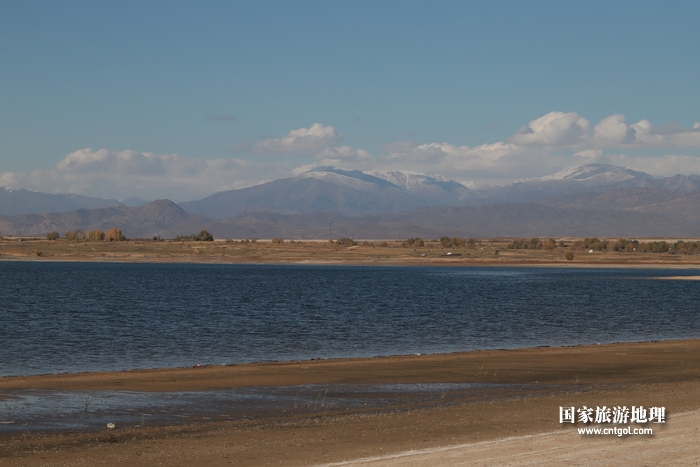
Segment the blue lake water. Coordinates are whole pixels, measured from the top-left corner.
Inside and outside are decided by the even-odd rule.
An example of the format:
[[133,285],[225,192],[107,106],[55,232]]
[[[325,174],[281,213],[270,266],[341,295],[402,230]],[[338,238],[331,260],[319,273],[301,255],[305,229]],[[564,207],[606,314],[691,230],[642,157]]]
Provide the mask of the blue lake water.
[[654,280],[660,276],[699,275],[699,270],[449,267],[412,267],[67,263],[44,262],[0,262],[0,376],[235,363],[259,361],[445,352],[481,349],[551,346],[700,337],[700,281]]

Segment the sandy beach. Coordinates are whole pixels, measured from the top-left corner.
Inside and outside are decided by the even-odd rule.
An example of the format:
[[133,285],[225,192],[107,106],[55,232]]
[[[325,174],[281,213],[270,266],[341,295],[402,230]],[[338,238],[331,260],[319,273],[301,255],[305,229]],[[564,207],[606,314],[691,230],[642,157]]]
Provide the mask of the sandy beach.
[[[337,407],[310,413],[271,413],[248,420],[156,426],[122,426],[94,431],[10,434],[0,435],[0,466],[73,465],[373,465],[399,466],[428,465],[514,465],[593,465],[628,464],[639,459],[662,460],[671,465],[688,465],[687,461],[700,459],[697,444],[700,402],[700,340],[674,341],[472,352],[451,354],[250,364],[232,366],[36,376],[0,379],[0,391],[6,394],[27,389],[153,391],[160,393],[176,391],[204,391],[235,387],[260,387],[301,385],[364,384],[481,383],[488,389],[414,404],[368,409],[343,410]],[[575,429],[583,424],[560,424],[559,406],[665,406],[668,423],[639,425],[653,428],[653,436],[613,436],[579,435]]]

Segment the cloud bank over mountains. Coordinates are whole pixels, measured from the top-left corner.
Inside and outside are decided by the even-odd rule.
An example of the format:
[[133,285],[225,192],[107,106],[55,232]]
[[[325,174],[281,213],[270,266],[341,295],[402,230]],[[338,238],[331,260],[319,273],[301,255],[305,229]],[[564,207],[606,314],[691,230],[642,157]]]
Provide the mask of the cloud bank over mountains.
[[668,176],[680,173],[700,173],[700,121],[689,128],[674,122],[655,127],[648,119],[630,124],[622,114],[610,115],[594,125],[576,112],[551,112],[530,122],[504,141],[483,144],[473,147],[442,142],[421,143],[407,140],[385,144],[380,154],[371,154],[367,150],[343,144],[345,137],[332,126],[316,122],[307,128],[293,129],[286,136],[265,138],[253,143],[239,143],[232,148],[236,157],[215,159],[189,158],[174,154],[161,155],[131,150],[82,149],[69,154],[52,169],[38,169],[31,172],[0,172],[0,185],[55,193],[66,192],[122,199],[132,196],[186,200],[200,198],[214,192],[250,186],[271,180],[295,175],[318,166],[336,166],[360,170],[401,170],[442,174],[454,180],[504,184],[519,179],[543,176],[567,167],[593,163],[603,163],[624,166],[661,176]]
[[[631,167],[658,175],[668,176],[686,172],[697,172],[700,167],[700,158],[697,153],[700,148],[700,123],[695,123],[693,128],[686,128],[674,123],[655,128],[647,119],[631,125],[627,123],[624,115],[614,115],[607,117],[595,126],[577,113],[551,112],[530,122],[505,141],[471,147],[442,143],[417,144],[409,141],[394,143],[385,147],[390,151],[383,162],[390,161],[390,165],[400,165],[404,163],[414,170],[450,173],[452,178],[503,183],[522,178],[537,177],[561,168],[593,163],[604,163]],[[655,151],[658,155],[639,154],[650,150]],[[679,150],[686,154],[676,154]]]
[[88,193],[93,196],[122,199],[137,196],[153,199],[170,198],[177,200],[186,200],[210,194],[214,191],[250,186],[250,179],[264,181],[259,178],[263,173],[274,178],[284,176],[289,172],[283,167],[273,167],[261,162],[239,159],[214,159],[206,160],[182,157],[176,154],[160,155],[129,150],[119,151],[85,148],[69,154],[51,170],[38,169],[28,173],[0,172],[0,186],[58,193]]

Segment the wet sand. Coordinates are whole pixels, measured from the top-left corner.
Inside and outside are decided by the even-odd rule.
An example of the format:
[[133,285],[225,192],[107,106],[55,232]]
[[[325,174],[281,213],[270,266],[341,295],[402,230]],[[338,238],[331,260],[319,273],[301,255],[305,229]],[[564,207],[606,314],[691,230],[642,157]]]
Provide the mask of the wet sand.
[[[579,465],[587,449],[596,454],[588,465],[626,464],[645,453],[661,460],[660,445],[675,447],[662,458],[670,463],[700,457],[697,446],[700,403],[700,340],[675,341],[458,353],[454,354],[253,364],[232,366],[9,378],[0,379],[0,392],[35,388],[61,390],[197,391],[238,387],[281,386],[312,384],[482,383],[507,385],[495,390],[417,405],[347,410],[336,408],[309,413],[271,413],[255,419],[172,426],[131,426],[76,433],[37,433],[0,436],[0,465],[14,466],[55,465],[314,465],[343,462],[353,465],[507,465],[515,459],[527,465]],[[655,436],[610,436],[588,437],[578,435],[574,425],[559,424],[559,406],[666,406],[668,423],[654,426]]]

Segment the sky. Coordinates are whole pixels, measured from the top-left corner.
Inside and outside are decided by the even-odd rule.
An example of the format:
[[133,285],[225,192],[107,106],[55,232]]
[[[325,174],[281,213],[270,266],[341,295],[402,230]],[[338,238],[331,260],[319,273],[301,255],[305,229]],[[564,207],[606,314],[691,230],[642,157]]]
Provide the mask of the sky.
[[54,193],[65,192],[120,199],[136,196],[148,199],[194,200],[218,191],[251,186],[326,165],[366,171],[401,170],[440,174],[458,181],[501,184],[549,174],[586,163],[611,163],[661,176],[700,173],[700,2],[444,1],[125,1],[0,1],[0,185]]

